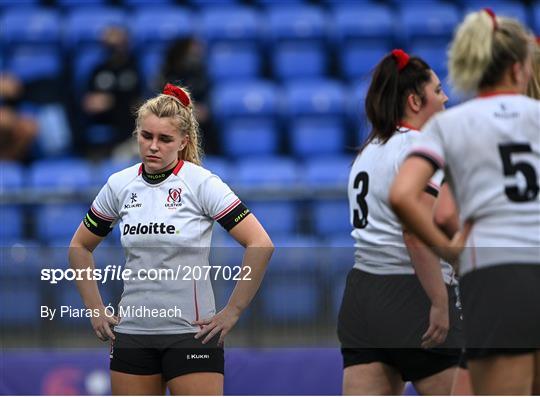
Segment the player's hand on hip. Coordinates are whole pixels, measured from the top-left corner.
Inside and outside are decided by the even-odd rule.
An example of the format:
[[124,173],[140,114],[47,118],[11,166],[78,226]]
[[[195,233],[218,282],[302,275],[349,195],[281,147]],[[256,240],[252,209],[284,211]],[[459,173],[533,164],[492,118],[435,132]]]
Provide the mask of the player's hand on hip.
[[107,310],[105,306],[103,306],[97,310],[99,310],[99,316],[91,316],[91,322],[92,326],[98,338],[103,341],[106,341],[110,339],[114,340],[115,338],[113,331],[113,327],[119,323],[119,318],[113,314],[110,310]]
[[430,321],[428,329],[422,337],[422,341],[421,346],[424,348],[432,348],[444,342],[447,336],[449,328],[449,312],[447,304],[440,304],[436,305],[432,304],[430,311]]
[[216,334],[220,333],[218,344],[218,346],[223,346],[224,340],[225,337],[234,326],[240,317],[240,312],[226,305],[226,307],[210,319],[198,320],[192,322],[192,325],[197,325],[201,326],[201,330],[195,335],[195,339],[198,339],[206,335],[202,342],[204,344],[211,340]]

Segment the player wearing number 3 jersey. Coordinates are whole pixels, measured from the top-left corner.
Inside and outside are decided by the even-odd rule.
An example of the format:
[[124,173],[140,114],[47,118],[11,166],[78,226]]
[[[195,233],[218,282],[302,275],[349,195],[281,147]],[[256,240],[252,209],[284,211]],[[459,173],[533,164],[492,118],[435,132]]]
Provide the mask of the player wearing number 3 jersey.
[[[366,113],[374,129],[352,166],[348,187],[351,220],[356,247],[354,268],[349,273],[338,320],[338,335],[341,343],[344,365],[343,394],[402,394],[404,381],[412,381],[419,392],[426,394],[450,394],[454,374],[459,360],[462,341],[459,316],[454,289],[455,280],[451,266],[441,262],[404,229],[391,209],[388,200],[390,186],[409,149],[420,134],[418,130],[432,114],[443,109],[447,98],[436,75],[422,59],[412,57],[400,50],[395,50],[380,61],[375,69],[366,99]],[[424,184],[423,203],[432,210],[442,182],[442,172]]]
[[438,254],[453,261],[464,246],[450,240],[432,225],[427,212],[416,203],[422,186],[438,169],[444,169],[459,207],[462,222],[467,221],[468,239],[460,258],[461,286],[463,301],[465,335],[468,361],[474,392],[481,395],[488,394],[523,395],[540,393],[540,124],[540,101],[524,96],[531,73],[532,39],[516,20],[496,17],[491,9],[469,14],[458,29],[450,50],[450,74],[454,85],[460,90],[477,93],[476,97],[454,108],[436,115],[425,125],[419,139],[411,149],[392,187],[390,200],[401,220]]
[[[92,252],[117,223],[120,229],[122,245],[126,254],[126,268],[137,276],[124,280],[124,289],[120,303],[122,318],[108,316],[95,281],[83,280],[76,282],[84,303],[88,308],[99,310],[100,315],[90,319],[96,334],[102,340],[112,339],[111,368],[112,391],[114,395],[149,394],[164,394],[166,386],[173,395],[193,394],[202,395],[223,394],[223,380],[224,364],[223,339],[235,324],[257,291],[272,251],[272,244],[263,227],[222,180],[201,166],[198,126],[189,93],[184,89],[167,83],[162,94],[147,101],[138,111],[135,131],[142,162],[112,175],[97,196],[73,238],[70,247],[70,263],[73,268],[94,267]],[[210,276],[201,278],[197,270],[208,268],[210,242],[214,221],[219,223],[246,249],[242,268],[251,275],[247,278],[240,277],[226,307],[216,313]],[[183,272],[172,278],[141,277],[155,271],[170,271],[173,275],[179,268],[193,270],[189,278]],[[172,313],[164,316],[151,313]]]

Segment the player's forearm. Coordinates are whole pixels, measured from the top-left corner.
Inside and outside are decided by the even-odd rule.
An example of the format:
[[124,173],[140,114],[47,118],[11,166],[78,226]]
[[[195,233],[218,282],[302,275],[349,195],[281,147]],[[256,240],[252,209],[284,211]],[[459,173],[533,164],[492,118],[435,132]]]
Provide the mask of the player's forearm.
[[242,264],[243,274],[242,276],[246,275],[245,280],[243,276],[237,283],[230,298],[227,306],[241,313],[250,303],[258,290],[263,279],[269,261],[274,250],[272,243],[263,243],[255,244],[246,247]]
[[80,269],[85,269],[90,268],[91,272],[81,272],[82,278],[77,277],[76,284],[85,306],[90,309],[101,308],[103,304],[96,281],[89,277],[95,267],[92,253],[84,247],[70,246],[69,251],[69,263],[71,268],[75,270]]
[[432,216],[432,210],[428,208],[421,202],[420,197],[421,191],[416,194],[413,192],[406,192],[405,194],[393,189],[390,196],[390,202],[393,209],[396,214],[400,219],[407,230],[416,236],[434,252],[439,255],[440,251],[439,248],[448,246],[450,242],[443,232],[433,223]]
[[441,307],[448,306],[448,296],[442,274],[439,258],[424,244],[417,238],[406,231],[403,235],[405,243],[409,252],[414,269],[419,280],[424,290],[428,296],[432,304]]

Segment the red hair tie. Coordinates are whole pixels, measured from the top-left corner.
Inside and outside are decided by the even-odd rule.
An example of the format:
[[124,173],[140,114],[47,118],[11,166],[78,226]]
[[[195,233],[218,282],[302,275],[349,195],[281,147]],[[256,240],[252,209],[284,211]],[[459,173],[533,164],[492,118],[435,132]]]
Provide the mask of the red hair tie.
[[484,11],[491,17],[493,24],[493,29],[496,30],[497,30],[498,26],[497,24],[496,15],[492,9],[490,8],[484,8],[483,11]]
[[409,61],[410,57],[408,54],[401,49],[393,49],[391,53],[397,63],[398,71],[400,71],[404,69],[407,65]]
[[181,102],[181,104],[187,107],[190,103],[190,101],[189,97],[186,92],[179,87],[176,86],[169,83],[167,83],[164,88],[162,93],[173,97],[177,99]]

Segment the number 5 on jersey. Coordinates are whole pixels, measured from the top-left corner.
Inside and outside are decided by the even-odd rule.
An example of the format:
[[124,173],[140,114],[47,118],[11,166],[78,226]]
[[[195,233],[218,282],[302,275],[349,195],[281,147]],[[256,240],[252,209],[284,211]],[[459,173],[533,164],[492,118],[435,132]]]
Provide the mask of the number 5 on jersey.
[[353,226],[360,229],[365,228],[368,224],[368,206],[366,201],[366,197],[368,193],[369,187],[369,176],[366,172],[362,171],[356,176],[354,180],[353,187],[355,190],[360,189],[356,197],[356,201],[358,205],[358,209],[353,209]]

